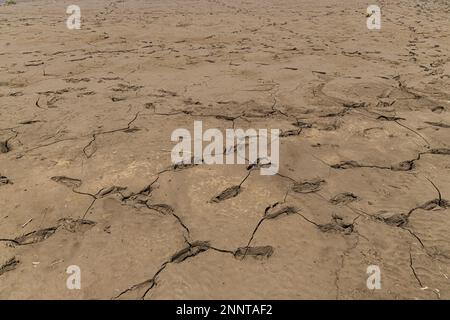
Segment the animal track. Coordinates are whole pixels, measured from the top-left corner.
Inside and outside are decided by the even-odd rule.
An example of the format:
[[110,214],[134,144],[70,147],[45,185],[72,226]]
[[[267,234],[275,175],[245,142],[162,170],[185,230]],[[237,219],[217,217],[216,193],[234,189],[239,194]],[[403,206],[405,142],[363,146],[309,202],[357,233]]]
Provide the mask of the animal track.
[[267,208],[266,208],[265,212],[264,219],[274,219],[281,215],[285,214],[287,215],[296,213],[299,211],[294,207],[290,206],[286,206],[279,209],[275,210],[275,207],[271,206]]
[[279,135],[280,137],[284,137],[297,136],[301,134],[302,130],[303,129],[295,129],[291,130],[281,131]]
[[241,187],[239,185],[235,185],[228,188],[223,191],[211,199],[211,202],[218,203],[237,196],[241,191]]
[[241,260],[245,258],[246,256],[250,256],[256,259],[266,259],[270,257],[271,257],[274,252],[274,250],[272,246],[257,246],[255,247],[242,247],[238,248],[234,254],[235,258],[237,258]]
[[357,162],[352,160],[349,161],[343,161],[337,164],[335,164],[331,165],[332,168],[337,169],[348,169],[353,168],[364,167]]
[[354,224],[345,222],[344,221],[341,217],[334,215],[331,223],[323,224],[319,224],[318,226],[319,230],[326,233],[327,232],[338,232],[343,233],[347,235],[351,234],[354,230]]
[[68,177],[64,176],[54,176],[50,179],[56,182],[64,185],[70,188],[77,188],[81,186],[82,185],[82,181],[81,180]]
[[38,243],[43,241],[47,239],[55,233],[57,229],[57,227],[51,227],[49,228],[48,228],[37,230],[15,238],[15,239],[11,241],[15,244],[20,245],[25,245]]
[[375,218],[389,225],[397,227],[402,227],[408,224],[408,216],[404,214],[400,213],[393,213],[385,211],[381,211],[375,215]]
[[93,227],[96,223],[93,221],[88,220],[84,219],[63,218],[58,221],[58,227],[60,227],[65,230],[73,233],[76,232],[83,232]]
[[0,174],[0,187],[1,185],[12,184],[12,183],[7,177]]
[[147,207],[152,210],[154,210],[160,213],[165,215],[174,213],[174,209],[170,206],[166,204],[156,204],[152,205],[147,204]]
[[358,200],[358,197],[352,193],[348,192],[344,192],[336,195],[332,198],[330,199],[330,203],[332,203],[334,205],[342,204],[343,205],[353,202]]
[[97,197],[100,198],[116,194],[121,194],[119,193],[127,189],[126,187],[115,186],[111,186],[101,190],[97,193]]
[[59,228],[61,228],[70,232],[86,231],[96,224],[95,222],[83,219],[63,218],[58,220],[58,224],[52,227],[36,230],[23,235],[17,237],[13,239],[0,239],[0,241],[8,242],[13,245],[17,245],[21,246],[26,245],[39,243],[47,239],[56,233]]
[[0,153],[6,153],[10,151],[9,147],[7,146],[7,142],[5,141],[0,141]]
[[177,252],[171,257],[170,262],[179,263],[185,260],[209,249],[210,248],[209,243],[210,242],[202,241],[195,241],[195,242]]
[[315,179],[311,180],[301,182],[298,182],[294,183],[292,190],[297,193],[311,193],[319,191],[325,183],[325,180],[321,179]]
[[433,122],[425,121],[425,123],[433,126],[444,128],[450,128],[450,124],[448,124],[440,122]]
[[20,262],[16,257],[13,257],[0,266],[0,276],[9,271],[16,269]]
[[415,168],[415,165],[414,160],[406,160],[408,161],[403,161],[397,164],[395,164],[391,166],[391,170],[396,171],[409,171]]

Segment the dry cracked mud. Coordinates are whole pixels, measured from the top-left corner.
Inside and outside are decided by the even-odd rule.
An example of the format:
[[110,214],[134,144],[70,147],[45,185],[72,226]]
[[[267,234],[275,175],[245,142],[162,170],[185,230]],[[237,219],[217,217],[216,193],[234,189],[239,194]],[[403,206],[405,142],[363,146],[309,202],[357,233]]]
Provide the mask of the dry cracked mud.
[[[450,3],[445,0],[379,0],[382,11],[382,30],[366,29],[367,1],[238,0],[79,0],[83,28],[71,31],[65,27],[67,1],[18,0],[16,5],[0,6],[0,299],[431,299],[450,299],[450,33]],[[173,145],[170,134],[177,128],[193,129],[193,121],[203,121],[203,128],[280,129],[280,165],[278,175],[261,176],[257,165],[173,165],[170,156]],[[68,290],[66,268],[72,264],[81,267],[81,290]],[[370,290],[366,284],[368,265],[380,266],[382,289]]]

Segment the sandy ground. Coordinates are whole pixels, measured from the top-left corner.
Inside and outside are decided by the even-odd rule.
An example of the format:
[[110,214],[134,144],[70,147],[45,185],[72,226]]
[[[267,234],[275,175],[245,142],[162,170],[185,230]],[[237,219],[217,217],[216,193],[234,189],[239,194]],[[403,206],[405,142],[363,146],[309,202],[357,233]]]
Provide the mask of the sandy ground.
[[[19,1],[0,8],[0,299],[183,299],[450,299],[450,56],[450,5],[448,1],[391,0],[378,2],[382,9],[382,30],[366,29],[366,8],[373,2],[354,0],[338,1],[326,0],[216,0],[135,0]],[[174,144],[169,137],[177,127],[192,130],[194,120],[202,120],[204,128],[277,128],[281,129],[279,175],[261,176],[259,170],[242,165],[172,166],[170,152]],[[82,30],[66,29],[66,7],[72,3],[81,6]],[[81,290],[68,290],[66,267],[77,264],[81,270]],[[381,290],[369,290],[366,285],[369,265],[380,266]],[[234,185],[231,193],[220,194]]]

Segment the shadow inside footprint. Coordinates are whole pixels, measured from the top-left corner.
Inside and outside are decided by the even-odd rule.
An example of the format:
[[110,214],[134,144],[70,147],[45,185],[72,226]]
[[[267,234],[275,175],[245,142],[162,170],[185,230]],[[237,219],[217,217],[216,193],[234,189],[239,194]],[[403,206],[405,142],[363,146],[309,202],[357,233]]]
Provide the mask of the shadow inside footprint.
[[228,199],[235,197],[241,192],[241,188],[239,185],[235,185],[226,189],[220,193],[216,196],[211,199],[211,202],[216,203],[221,202]]
[[330,199],[330,203],[334,205],[342,204],[343,205],[353,202],[358,200],[358,197],[352,193],[348,192],[344,192],[336,195],[332,198]]
[[246,257],[246,256],[250,256],[256,259],[266,259],[270,257],[273,254],[274,250],[272,246],[256,246],[254,247],[241,247],[237,249],[234,255],[235,258],[242,259]]
[[297,193],[310,193],[319,191],[322,187],[325,182],[325,180],[321,179],[314,179],[312,180],[305,181],[301,182],[298,182],[294,183],[292,190]]

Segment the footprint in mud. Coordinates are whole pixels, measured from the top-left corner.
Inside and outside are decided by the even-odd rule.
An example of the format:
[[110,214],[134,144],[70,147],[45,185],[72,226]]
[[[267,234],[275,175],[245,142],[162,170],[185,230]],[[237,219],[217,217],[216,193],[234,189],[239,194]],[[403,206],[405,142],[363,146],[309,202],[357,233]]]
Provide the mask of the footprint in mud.
[[18,91],[16,92],[12,92],[8,94],[8,96],[13,97],[23,96],[25,94],[22,92]]
[[187,247],[182,249],[181,250],[177,252],[171,257],[170,262],[179,263],[185,260],[209,249],[210,248],[209,243],[210,242],[204,241],[195,241]]
[[444,107],[440,106],[438,106],[431,109],[432,112],[440,114],[441,113],[445,110]]
[[287,131],[282,130],[279,135],[279,137],[283,137],[296,136],[300,135],[302,131],[302,129],[292,129],[290,130],[285,130]]
[[127,188],[128,187],[112,186],[107,188],[106,188],[99,191],[96,196],[99,198],[102,198],[107,196],[116,194],[126,190]]
[[405,120],[407,119],[403,118],[394,116],[392,116],[381,115],[377,117],[377,120],[386,121],[392,121]]
[[124,97],[117,97],[113,96],[112,98],[111,96],[111,100],[114,102],[117,102],[126,100],[128,98]]
[[[173,164],[170,168],[174,171],[178,171],[194,167],[198,165],[193,156],[191,160],[189,163],[182,162]],[[200,163],[203,163],[203,160],[201,159]]]
[[293,187],[292,190],[297,193],[311,193],[319,191],[325,183],[325,180],[317,178],[318,179],[309,180],[301,182],[296,182]]
[[218,203],[231,198],[235,197],[241,192],[241,188],[239,185],[235,185],[228,188],[223,191],[216,196],[211,199],[211,202]]
[[433,122],[425,121],[425,123],[430,125],[442,128],[450,128],[450,124],[448,124],[440,122]]
[[63,218],[58,220],[58,224],[52,227],[36,230],[15,238],[13,239],[0,239],[0,241],[4,241],[9,242],[13,245],[25,245],[38,243],[43,241],[47,239],[53,235],[60,228],[70,232],[86,231],[95,225],[96,223],[93,221],[83,219]]
[[160,204],[148,205],[147,203],[147,207],[152,210],[154,210],[162,214],[167,215],[167,214],[171,214],[175,211],[174,210],[170,205],[164,204]]
[[343,233],[347,235],[351,234],[354,230],[354,226],[353,223],[348,223],[344,221],[341,217],[334,215],[331,223],[323,224],[318,225],[319,230],[326,233],[329,232],[338,232]]
[[[149,206],[148,202],[151,195],[152,189],[152,187],[153,186],[149,185],[137,193],[130,192],[125,190],[119,190],[115,192],[118,193],[122,196],[121,202],[125,204],[136,208],[149,207]],[[157,211],[158,208],[149,208]]]
[[63,99],[61,98],[63,97],[54,96],[49,99],[47,99],[47,108],[56,108],[59,106],[55,104],[57,103],[57,102]]
[[298,211],[295,207],[289,206],[287,206],[274,211],[274,207],[268,207],[265,212],[264,219],[274,219],[283,214],[287,214],[286,215],[297,213]]
[[246,256],[250,256],[256,259],[266,259],[273,255],[274,249],[272,246],[257,246],[253,247],[242,247],[238,248],[234,254],[234,258],[242,259],[246,257]]
[[23,125],[27,125],[37,123],[43,122],[40,120],[27,120],[25,121],[19,122],[19,124]]
[[115,92],[121,92],[136,91],[142,88],[143,88],[143,86],[133,85],[129,85],[120,83],[117,85],[118,86],[111,89],[111,90]]
[[344,102],[343,105],[346,108],[354,108],[352,109],[360,108],[364,108],[369,106],[369,103],[365,102]]
[[292,125],[302,129],[305,128],[312,128],[312,124],[303,122],[302,121],[298,121],[294,123],[292,123]]
[[0,153],[8,153],[10,150],[7,144],[7,141],[0,141]]
[[87,230],[91,228],[96,224],[94,221],[82,219],[65,218],[61,218],[63,219],[58,220],[58,226],[67,231],[72,232],[72,233],[81,231],[82,232]]
[[31,60],[33,61],[29,61],[29,62],[24,64],[24,66],[28,67],[37,66],[44,65],[44,62],[39,60]]
[[396,171],[410,171],[415,168],[414,160],[407,160],[391,166],[391,170]]
[[0,266],[0,276],[5,273],[13,270],[17,267],[20,262],[16,257],[13,257]]
[[331,165],[331,168],[338,169],[345,169],[358,168],[362,166],[357,162],[352,160],[348,161],[343,161],[337,164]]
[[97,93],[94,91],[88,91],[86,92],[78,93],[77,96],[77,98],[81,98],[87,96],[95,95]]
[[405,226],[408,222],[408,216],[402,213],[393,213],[385,211],[381,211],[374,215],[375,219],[376,219],[385,223],[391,226],[400,227]]
[[12,183],[7,177],[0,174],[0,187],[1,185],[12,184]]
[[334,205],[342,204],[343,205],[350,203],[359,199],[357,196],[350,192],[344,192],[336,195],[332,198],[330,199],[330,203]]
[[82,182],[81,180],[64,176],[54,176],[50,179],[56,182],[64,185],[70,188],[76,188],[81,186]]
[[123,130],[123,132],[128,133],[132,133],[140,131],[142,129],[136,128],[131,128]]
[[429,211],[432,210],[436,208],[442,208],[447,209],[445,208],[450,208],[450,201],[449,201],[445,199],[433,199],[435,200],[431,200],[425,203],[419,207],[418,208]]
[[25,245],[38,243],[44,241],[55,233],[57,229],[57,227],[51,227],[49,228],[48,228],[37,230],[15,238],[15,239],[11,241],[15,244],[20,245]]
[[63,80],[67,82],[68,83],[75,83],[86,82],[90,82],[90,79],[88,78],[68,78]]

